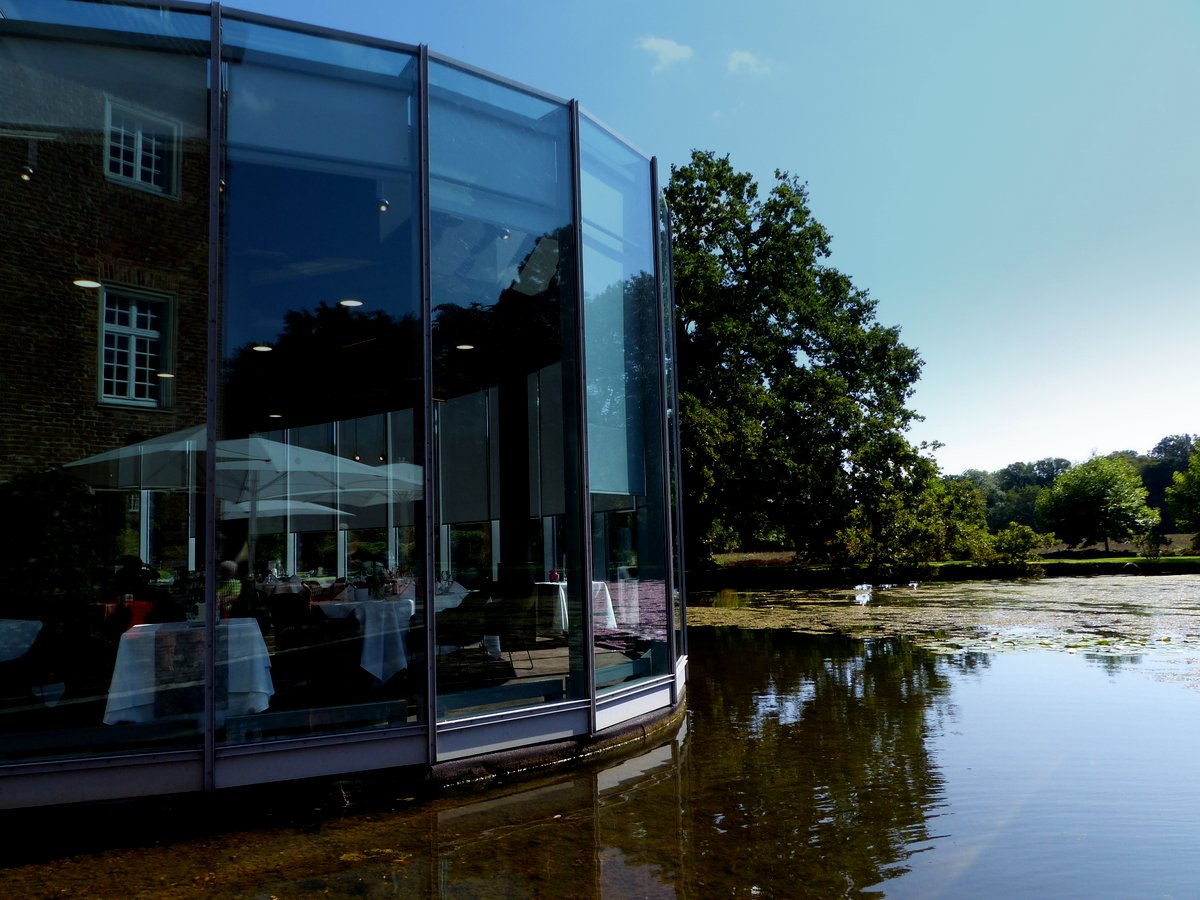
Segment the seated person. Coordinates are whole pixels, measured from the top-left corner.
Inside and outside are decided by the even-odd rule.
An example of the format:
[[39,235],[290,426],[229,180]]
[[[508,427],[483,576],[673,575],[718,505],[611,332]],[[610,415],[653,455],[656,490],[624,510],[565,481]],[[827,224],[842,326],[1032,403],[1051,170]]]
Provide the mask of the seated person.
[[221,618],[225,619],[235,616],[239,598],[242,592],[242,584],[238,576],[238,564],[232,560],[225,560],[220,564],[219,569],[217,594],[218,608]]

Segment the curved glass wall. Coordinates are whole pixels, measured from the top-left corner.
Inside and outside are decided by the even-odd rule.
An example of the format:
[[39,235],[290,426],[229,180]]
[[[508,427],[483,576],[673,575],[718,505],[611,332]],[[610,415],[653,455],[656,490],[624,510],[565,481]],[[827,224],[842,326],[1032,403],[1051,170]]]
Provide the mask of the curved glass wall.
[[102,1],[7,2],[0,20],[0,310],[9,339],[0,361],[0,514],[22,526],[0,541],[2,570],[21,588],[0,600],[0,807],[183,790],[418,764],[587,734],[679,701],[674,674],[683,632],[673,557],[664,316],[670,315],[665,220],[656,217],[650,162],[565,103],[410,48],[192,4],[146,8]]
[[[0,568],[15,587],[0,604],[0,762],[200,746],[203,735],[203,633],[193,630],[162,641],[130,633],[132,625],[182,619],[203,591],[204,426],[206,422],[209,169],[207,69],[209,17],[168,11],[152,16],[121,8],[50,4],[47,13],[89,26],[81,29],[0,18],[0,236],[0,289],[7,346],[0,359],[0,515],[9,525],[0,544]],[[133,673],[155,664],[174,672],[171,688],[145,690]]]
[[593,644],[596,688],[603,692],[639,679],[669,672],[668,530],[664,500],[662,353],[655,256],[657,238],[649,161],[585,117],[580,122],[585,358],[591,519]]
[[424,616],[425,596],[415,589],[424,558],[423,497],[423,351],[420,264],[420,178],[416,115],[417,56],[227,19],[223,29],[223,73],[226,91],[222,222],[224,226],[216,475],[218,571],[228,571],[234,584],[219,584],[218,630],[249,619],[259,624],[270,654],[273,691],[268,711],[249,712],[226,724],[227,742],[419,722],[424,712],[424,640],[408,637]]
[[587,695],[583,664],[582,563],[576,454],[577,399],[573,384],[576,309],[570,116],[568,107],[437,62],[429,72],[430,250],[436,485],[436,624],[438,716],[447,718]]

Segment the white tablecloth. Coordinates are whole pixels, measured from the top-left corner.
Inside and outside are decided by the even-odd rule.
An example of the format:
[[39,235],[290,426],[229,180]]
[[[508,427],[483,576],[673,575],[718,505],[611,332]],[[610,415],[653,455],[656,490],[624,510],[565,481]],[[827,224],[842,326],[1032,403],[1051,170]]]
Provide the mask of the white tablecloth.
[[415,608],[413,599],[398,598],[377,600],[321,602],[315,605],[329,618],[344,618],[354,614],[359,620],[363,638],[363,647],[360,659],[361,667],[381,682],[386,682],[398,672],[407,668],[406,640],[410,621]]
[[[203,684],[204,635],[202,626],[181,622],[135,625],[121,636],[103,721],[107,724],[122,722],[151,722],[162,714],[156,710],[155,699],[161,690],[194,687]],[[226,690],[217,694],[216,724],[222,724],[226,715],[243,715],[266,710],[274,692],[268,652],[257,622],[250,618],[236,618],[217,623],[217,649],[218,683],[224,682]],[[202,708],[190,711],[202,714]]]
[[[593,613],[596,624],[615,629],[617,624],[612,598],[607,583],[602,581],[592,581],[592,592]],[[539,586],[551,586],[557,588],[557,601],[554,606],[552,630],[564,632],[568,630],[569,620],[567,601],[567,586],[565,582],[540,582]]]
[[454,608],[458,606],[469,592],[467,588],[457,582],[452,582],[446,589],[436,589],[434,597],[434,604],[435,614],[450,608]]
[[593,614],[595,624],[612,629],[617,629],[617,620],[615,615],[612,597],[607,582],[599,581],[592,581],[592,592]]

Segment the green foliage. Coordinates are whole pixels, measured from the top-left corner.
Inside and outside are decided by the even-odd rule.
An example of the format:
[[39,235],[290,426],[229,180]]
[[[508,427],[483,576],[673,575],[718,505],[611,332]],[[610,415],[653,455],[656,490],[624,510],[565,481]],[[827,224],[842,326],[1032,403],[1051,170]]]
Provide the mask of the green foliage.
[[689,554],[707,559],[719,535],[726,546],[752,544],[766,535],[784,534],[796,549],[813,555],[837,532],[865,527],[877,536],[906,461],[915,453],[901,435],[916,414],[906,406],[922,364],[916,352],[900,342],[898,329],[881,327],[874,319],[875,302],[842,273],[822,263],[829,254],[829,234],[811,217],[804,185],[781,171],[764,196],[750,175],[735,171],[727,157],[696,151],[688,165],[675,167],[666,193],[672,210],[682,448],[686,473],[684,505]]
[[1135,542],[1140,555],[1148,558],[1157,559],[1162,556],[1164,548],[1170,543],[1169,538],[1158,529],[1153,529],[1148,532],[1137,537]]
[[1041,559],[1037,552],[1041,548],[1055,543],[1055,536],[1051,534],[1040,534],[1028,526],[1014,522],[996,534],[993,543],[993,563],[1006,569],[1028,572],[1035,571]]
[[1158,513],[1146,505],[1147,492],[1133,462],[1122,454],[1103,457],[1095,457],[1070,469],[1058,476],[1052,488],[1039,498],[1038,507],[1043,520],[1048,523],[1065,543],[1074,546],[1103,542],[1107,551],[1110,539],[1123,541],[1148,532],[1159,522]]
[[1006,491],[999,495],[987,511],[987,520],[990,528],[997,532],[1014,522],[1035,529],[1040,525],[1038,509],[1038,500],[1048,488],[1035,484],[1026,484]]
[[1185,470],[1173,472],[1173,483],[1164,492],[1166,505],[1179,525],[1189,530],[1200,531],[1200,445],[1191,451]]
[[1192,453],[1197,443],[1197,438],[1189,433],[1165,436],[1150,452],[1142,471],[1142,479],[1148,490],[1148,503],[1159,509],[1162,515],[1161,530],[1165,532],[1173,532],[1182,528],[1189,530],[1200,528],[1195,519],[1189,519],[1187,524],[1179,522],[1174,510],[1167,498],[1167,492],[1174,486],[1176,476],[1188,470]]
[[907,453],[896,448],[894,457],[904,462],[886,491],[873,505],[862,504],[853,512],[847,525],[838,531],[832,544],[835,556],[843,563],[862,567],[883,575],[899,568],[912,568],[939,561],[964,560],[986,564],[992,557],[992,539],[987,528],[985,516],[986,498],[981,488],[963,478],[940,478],[935,463],[920,452],[926,448],[909,446]]

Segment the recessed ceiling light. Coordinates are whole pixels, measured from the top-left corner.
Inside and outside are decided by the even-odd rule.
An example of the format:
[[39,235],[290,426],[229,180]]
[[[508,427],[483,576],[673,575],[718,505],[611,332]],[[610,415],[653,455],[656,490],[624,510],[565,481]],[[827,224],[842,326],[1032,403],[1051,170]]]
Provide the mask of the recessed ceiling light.
[[270,413],[267,418],[276,419],[282,419],[283,415],[279,413]]
[[163,379],[171,379],[175,377],[174,373],[165,371],[156,373],[156,377]]
[[470,350],[475,349],[475,345],[470,343],[461,343],[456,345],[456,349],[463,350]]
[[73,284],[81,288],[94,289],[101,287],[101,283],[95,280],[81,277],[74,280]]
[[261,343],[252,346],[252,350],[259,352],[270,352],[274,349],[269,345]]
[[353,308],[360,307],[364,305],[362,300],[354,298],[344,298],[339,301],[339,305],[349,308]]

